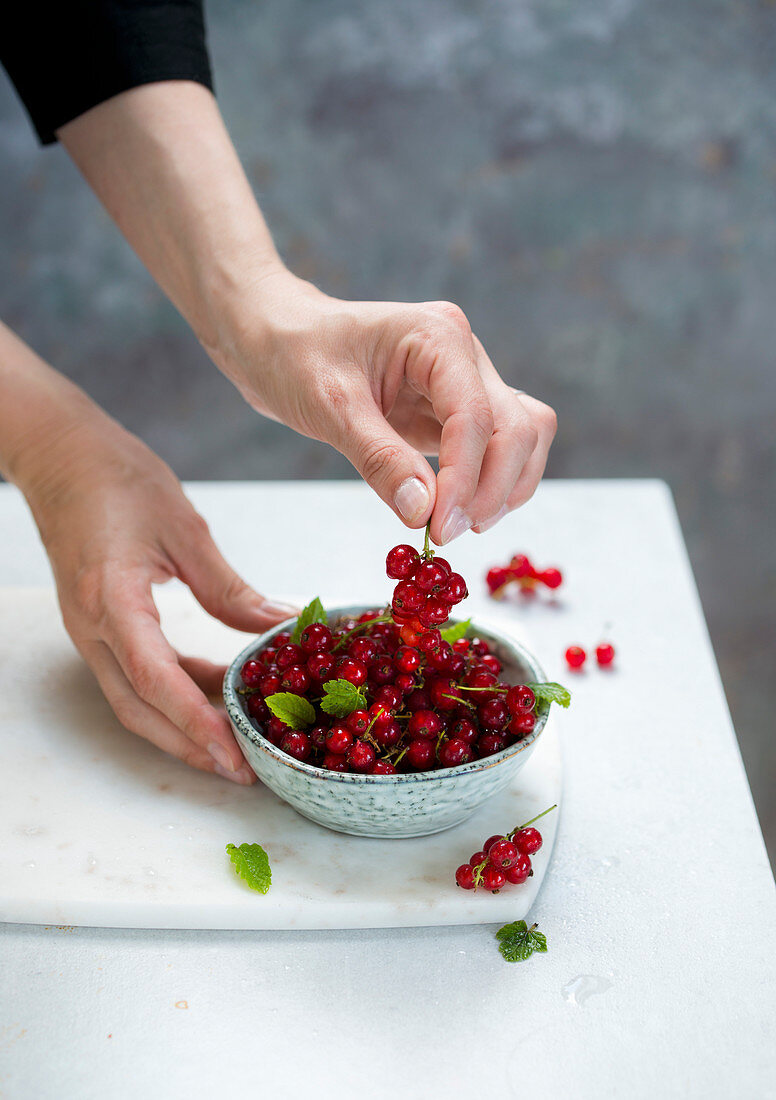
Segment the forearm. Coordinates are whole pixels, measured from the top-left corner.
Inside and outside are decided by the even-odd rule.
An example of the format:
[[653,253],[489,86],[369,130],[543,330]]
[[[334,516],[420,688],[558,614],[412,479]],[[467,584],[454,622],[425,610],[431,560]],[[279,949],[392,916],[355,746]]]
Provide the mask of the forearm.
[[237,320],[246,301],[260,304],[264,279],[284,269],[211,93],[198,84],[172,81],[135,88],[103,103],[61,128],[58,136],[135,251],[214,357],[218,359],[220,347],[231,340],[230,325]]

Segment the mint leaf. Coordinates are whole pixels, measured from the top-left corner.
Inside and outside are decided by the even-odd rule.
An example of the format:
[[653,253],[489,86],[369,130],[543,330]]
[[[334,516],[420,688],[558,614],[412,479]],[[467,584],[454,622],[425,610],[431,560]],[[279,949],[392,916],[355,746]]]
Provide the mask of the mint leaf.
[[225,846],[236,874],[244,880],[250,888],[264,894],[268,892],[272,882],[271,870],[267,853],[259,844],[242,844],[238,847],[230,843]]
[[356,709],[366,709],[366,699],[362,689],[343,679],[333,679],[324,683],[323,688],[325,694],[320,705],[323,711],[336,717],[346,717]]
[[314,724],[316,716],[315,708],[305,697],[289,692],[280,692],[269,695],[264,700],[272,713],[293,730],[301,730]]
[[465,636],[471,624],[471,619],[455,624],[440,631],[442,640],[447,642],[451,645]]
[[537,925],[533,924],[529,929],[525,920],[521,920],[504,926],[496,932],[496,936],[499,941],[499,949],[503,957],[509,962],[523,961],[529,957],[535,952],[547,952],[546,936],[537,930]]
[[527,685],[533,692],[538,702],[545,703],[548,705],[554,702],[565,708],[569,707],[571,700],[571,695],[569,691],[558,683],[554,682],[538,683],[540,682],[532,682]]
[[319,598],[315,597],[301,612],[291,636],[291,642],[298,644],[302,633],[307,627],[313,623],[320,623],[327,624],[328,621],[325,610]]

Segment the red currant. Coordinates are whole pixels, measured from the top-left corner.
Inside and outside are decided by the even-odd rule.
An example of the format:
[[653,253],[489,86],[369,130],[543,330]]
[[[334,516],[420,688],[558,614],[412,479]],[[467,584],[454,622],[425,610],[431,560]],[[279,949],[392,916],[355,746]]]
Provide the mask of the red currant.
[[347,648],[348,655],[355,659],[359,660],[366,663],[376,656],[378,649],[377,642],[371,638],[363,637],[364,636],[352,639]]
[[584,649],[578,646],[570,646],[565,653],[565,659],[570,668],[575,669],[581,668],[584,664],[586,659],[586,654]]
[[447,560],[435,554],[434,562],[438,567],[442,569],[446,577],[450,576],[452,572],[450,564]]
[[483,733],[480,737],[476,744],[477,750],[480,757],[492,755],[503,750],[505,746],[505,742],[503,737],[496,733]]
[[525,578],[530,577],[534,574],[534,569],[528,557],[523,554],[516,554],[513,557],[508,568],[508,573],[511,578],[518,580]]
[[281,676],[276,672],[268,672],[259,680],[259,690],[262,696],[266,697],[279,691],[281,684]]
[[542,847],[542,836],[536,828],[528,827],[516,832],[513,839],[520,853],[529,856],[534,854]]
[[444,767],[455,767],[468,763],[472,757],[472,752],[470,744],[463,740],[459,739],[449,739],[440,746],[438,753],[439,762]]
[[392,715],[390,711],[383,703],[378,701],[373,703],[369,709],[369,718],[376,728],[386,725],[392,721]]
[[395,680],[395,687],[403,694],[405,694],[412,690],[414,686],[414,679],[412,675],[408,673],[397,673]]
[[255,659],[250,659],[242,666],[241,673],[241,677],[244,685],[251,688],[257,687],[261,678],[267,670],[263,662]]
[[478,731],[472,722],[467,718],[461,718],[452,723],[449,729],[450,738],[461,740],[470,745],[475,741],[478,735]]
[[391,748],[398,744],[402,736],[402,731],[397,721],[393,719],[383,725],[374,724],[371,735],[378,744],[383,748]]
[[505,585],[509,579],[508,571],[502,567],[493,567],[486,573],[486,583],[492,595]]
[[421,614],[426,602],[425,594],[411,581],[400,581],[394,590],[392,601],[393,610],[409,617],[417,615],[421,622],[424,621]]
[[324,726],[316,726],[309,730],[308,735],[314,747],[318,749],[326,749],[326,736],[329,730]]
[[384,705],[388,711],[395,711],[400,705],[402,701],[402,693],[392,684],[381,684],[374,693],[374,702]]
[[425,770],[430,768],[434,762],[435,751],[433,743],[428,740],[418,739],[410,741],[406,754],[406,759],[413,768],[417,770]]
[[551,589],[556,589],[561,586],[563,578],[559,569],[552,567],[546,569],[540,573],[538,579]]
[[285,668],[281,680],[281,687],[294,694],[302,695],[310,688],[310,677],[305,667],[301,665],[292,665]]
[[378,685],[385,685],[392,684],[397,674],[392,661],[388,655],[379,655],[369,662],[368,669],[368,677],[371,682]]
[[498,892],[506,883],[506,876],[504,872],[488,862],[483,870],[482,875],[482,886],[486,889],[494,893]]
[[278,648],[282,647],[284,645],[289,643],[291,639],[291,633],[288,631],[283,631],[276,634],[273,639],[273,645]]
[[257,721],[262,722],[267,720],[271,713],[263,697],[259,692],[248,696],[246,705],[249,715]]
[[284,752],[298,760],[303,761],[307,759],[310,755],[312,750],[312,742],[306,733],[299,731],[293,731],[289,730],[284,735],[281,741],[280,748]]
[[412,714],[407,723],[407,732],[411,738],[434,739],[442,730],[442,721],[436,712],[429,710],[420,710]]
[[326,737],[326,744],[329,752],[339,755],[344,755],[349,749],[353,743],[354,739],[351,731],[341,724],[336,724],[328,730]]
[[376,760],[371,769],[370,774],[381,775],[391,775],[396,774],[396,770],[394,766],[390,761],[379,759]]
[[456,884],[463,889],[470,890],[475,888],[474,877],[474,871],[471,864],[464,864],[459,866],[455,873]]
[[358,709],[350,713],[345,720],[346,727],[353,735],[361,735],[367,730],[370,724],[370,714],[365,710]]
[[363,773],[370,771],[375,761],[375,750],[368,742],[361,740],[356,740],[348,751],[346,758],[349,765],[354,771]]
[[489,653],[482,656],[481,661],[482,665],[496,676],[502,671],[503,666],[500,660],[493,654]]
[[444,570],[434,561],[425,561],[420,564],[413,575],[413,582],[424,594],[429,594],[438,592],[446,581],[447,576]]
[[523,713],[512,718],[509,725],[509,732],[515,736],[520,738],[532,732],[535,726],[536,720],[534,715],[530,713]]
[[596,647],[596,659],[599,666],[605,667],[611,665],[614,660],[615,652],[613,645],[609,643],[602,643]]
[[322,766],[325,769],[340,772],[344,772],[348,771],[348,765],[344,755],[336,754],[329,752],[323,757]]
[[401,544],[394,547],[388,552],[386,560],[386,570],[388,577],[398,580],[409,578],[420,562],[420,555],[414,547],[406,544]]
[[489,837],[483,845],[483,850],[487,855],[495,843],[506,838],[501,834],[496,834]]
[[507,707],[512,715],[516,715],[526,713],[533,711],[536,701],[533,691],[525,685],[517,685],[509,689],[506,696]]
[[299,665],[303,663],[305,659],[305,655],[300,646],[292,643],[287,643],[278,649],[276,661],[278,667],[282,670],[293,665]]
[[451,573],[439,594],[450,604],[457,604],[468,597],[468,591],[466,583],[461,575],[457,573]]
[[437,596],[432,595],[427,598],[423,607],[418,613],[418,617],[423,625],[426,627],[438,626],[446,622],[449,615],[449,605]]
[[312,681],[317,684],[321,684],[334,677],[336,666],[336,659],[334,655],[328,652],[320,652],[312,655],[308,660],[306,664],[307,671]]
[[481,703],[478,708],[478,716],[481,723],[484,727],[495,730],[500,730],[504,728],[508,722],[509,716],[506,705],[501,698],[488,699]]
[[416,649],[405,646],[401,646],[396,652],[394,659],[394,665],[399,673],[414,673],[420,666],[420,657]]
[[336,672],[338,678],[344,679],[357,686],[363,685],[367,679],[367,666],[361,661],[348,657],[344,657],[338,663]]
[[513,842],[504,837],[495,841],[490,847],[488,851],[488,860],[495,866],[505,870],[514,865],[520,853]]
[[333,635],[329,627],[321,623],[312,623],[301,633],[300,642],[300,646],[304,653],[308,655],[329,650],[333,643]]
[[279,746],[283,738],[288,731],[289,727],[277,717],[273,715],[267,722],[265,732],[268,739],[277,746]]
[[442,641],[440,632],[436,629],[431,629],[421,634],[418,640],[418,648],[425,654],[429,655],[438,651]]
[[507,879],[510,883],[518,885],[523,883],[527,880],[531,873],[531,859],[526,855],[519,853],[514,864],[505,870]]
[[486,862],[487,858],[487,853],[481,849],[480,851],[473,853],[470,859],[470,864],[474,867],[478,866]]

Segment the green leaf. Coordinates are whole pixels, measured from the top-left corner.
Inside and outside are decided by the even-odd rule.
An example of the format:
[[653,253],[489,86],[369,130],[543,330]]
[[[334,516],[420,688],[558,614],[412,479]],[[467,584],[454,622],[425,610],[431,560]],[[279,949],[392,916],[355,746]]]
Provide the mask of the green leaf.
[[313,623],[319,623],[328,624],[327,615],[319,598],[315,597],[301,612],[299,616],[291,637],[292,642],[298,644],[302,633],[307,627]]
[[548,704],[554,702],[565,708],[569,707],[571,700],[571,695],[569,691],[558,683],[554,682],[538,683],[540,682],[532,682],[527,685],[533,692],[536,697],[537,701]]
[[263,894],[267,893],[271,885],[272,878],[269,860],[266,852],[260,845],[243,843],[238,847],[230,843],[226,849],[236,874],[244,880],[250,888]]
[[503,957],[509,962],[523,961],[529,957],[535,952],[547,952],[546,936],[537,930],[537,924],[532,925],[529,929],[525,919],[505,925],[497,931],[496,936],[499,941],[499,949]]
[[471,625],[471,619],[450,626],[440,631],[442,639],[452,645],[457,641],[464,637]]
[[316,716],[315,709],[307,698],[290,692],[280,692],[269,695],[264,700],[272,713],[293,730],[301,730],[314,724]]
[[331,715],[342,718],[347,716],[355,710],[366,708],[366,699],[362,689],[343,679],[332,679],[323,684],[323,688],[325,693],[320,705],[322,710]]

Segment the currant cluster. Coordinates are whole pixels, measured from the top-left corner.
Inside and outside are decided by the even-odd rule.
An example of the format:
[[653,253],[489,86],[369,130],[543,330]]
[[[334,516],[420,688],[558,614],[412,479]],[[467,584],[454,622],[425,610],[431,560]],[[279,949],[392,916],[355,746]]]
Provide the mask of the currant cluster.
[[464,579],[430,549],[427,530],[423,554],[408,545],[395,546],[386,557],[387,576],[397,581],[390,607],[333,623],[312,622],[301,631],[297,641],[285,631],[242,666],[244,707],[260,732],[289,756],[335,771],[390,775],[400,771],[423,771],[454,767],[498,752],[532,733],[537,720],[537,697],[528,685],[511,685],[499,679],[503,666],[484,639],[464,637],[465,626],[441,631],[452,607],[468,595]]
[[461,888],[475,890],[480,887],[495,893],[508,884],[522,884],[533,874],[531,858],[542,846],[542,837],[540,831],[532,827],[533,823],[557,807],[553,806],[505,835],[494,835],[488,838],[480,851],[474,852],[469,861],[459,866],[455,873],[456,884]]
[[[565,653],[565,659],[569,667],[576,670],[580,669],[585,664],[587,657],[585,650],[581,646],[574,645],[568,647]],[[608,667],[613,663],[615,656],[615,651],[614,647],[611,643],[605,642],[598,645],[595,650],[596,661],[600,667]]]
[[423,556],[412,546],[405,544],[398,545],[389,551],[386,561],[386,570],[388,577],[398,581],[393,593],[391,605],[394,621],[411,629],[404,634],[415,637],[424,631],[445,623],[449,617],[451,609],[468,596],[466,583],[461,575],[452,571],[448,562],[440,557],[430,555],[427,543]]
[[539,571],[525,554],[515,554],[507,566],[494,566],[486,573],[486,582],[490,596],[500,599],[509,584],[516,583],[522,592],[532,592],[540,583],[550,589],[558,589],[563,581],[562,572],[554,566]]

